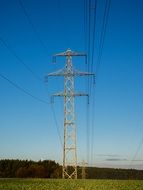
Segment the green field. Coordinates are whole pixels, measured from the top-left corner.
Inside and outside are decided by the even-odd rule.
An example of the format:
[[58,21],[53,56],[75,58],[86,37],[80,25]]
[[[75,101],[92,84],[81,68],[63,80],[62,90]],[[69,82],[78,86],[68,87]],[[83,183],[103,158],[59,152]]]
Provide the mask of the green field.
[[68,180],[46,179],[0,179],[0,190],[143,190],[143,181],[133,180]]

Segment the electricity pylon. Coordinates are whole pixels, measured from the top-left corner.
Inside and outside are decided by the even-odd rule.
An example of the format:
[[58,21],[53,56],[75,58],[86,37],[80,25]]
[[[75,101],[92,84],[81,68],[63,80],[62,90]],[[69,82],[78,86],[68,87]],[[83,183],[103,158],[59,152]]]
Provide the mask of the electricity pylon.
[[64,78],[64,92],[53,94],[52,97],[63,97],[64,99],[64,133],[63,154],[63,171],[62,175],[64,179],[77,179],[77,155],[76,134],[75,114],[74,105],[74,98],[77,96],[87,96],[88,98],[88,94],[75,92],[74,87],[74,78],[78,76],[83,76],[94,75],[94,74],[86,72],[82,72],[74,69],[73,67],[72,60],[72,56],[83,56],[87,57],[85,53],[82,53],[74,52],[69,49],[67,51],[60,53],[54,55],[53,57],[56,61],[56,56],[65,56],[66,58],[66,63],[64,68],[58,71],[51,73],[47,75],[47,78],[53,76],[63,76]]

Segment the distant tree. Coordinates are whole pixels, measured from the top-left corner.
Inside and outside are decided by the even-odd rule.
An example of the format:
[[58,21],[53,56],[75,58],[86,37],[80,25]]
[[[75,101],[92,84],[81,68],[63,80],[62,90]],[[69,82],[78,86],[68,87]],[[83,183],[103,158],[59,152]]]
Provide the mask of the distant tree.
[[16,177],[19,178],[25,178],[30,176],[28,176],[28,172],[27,168],[23,167],[20,167],[16,172]]

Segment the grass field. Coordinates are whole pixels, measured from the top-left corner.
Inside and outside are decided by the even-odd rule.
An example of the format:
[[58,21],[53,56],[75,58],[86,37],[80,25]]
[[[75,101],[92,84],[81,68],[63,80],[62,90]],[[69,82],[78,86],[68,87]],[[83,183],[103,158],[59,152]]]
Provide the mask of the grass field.
[[143,181],[133,180],[88,180],[69,180],[45,179],[0,179],[0,190],[143,190]]

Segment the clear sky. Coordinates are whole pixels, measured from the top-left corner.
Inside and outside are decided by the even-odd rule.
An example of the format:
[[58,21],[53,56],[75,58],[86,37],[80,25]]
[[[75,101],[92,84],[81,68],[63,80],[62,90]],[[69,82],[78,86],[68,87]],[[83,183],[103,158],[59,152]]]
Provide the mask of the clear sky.
[[[143,108],[143,5],[143,1],[139,0],[111,0],[111,4],[102,58],[96,83],[95,94],[95,107],[94,112],[90,112],[90,119],[94,118],[94,130],[93,139],[91,139],[92,134],[88,130],[90,142],[93,146],[94,159],[90,160],[90,164],[98,166],[125,167],[143,168]],[[63,79],[51,78],[46,85],[44,79],[46,74],[57,70],[64,67],[64,59],[59,59],[56,64],[52,64],[52,54],[64,51],[68,48],[81,52],[85,52],[84,0],[23,0],[22,2],[30,19],[28,19],[18,0],[0,0],[0,38],[4,40],[8,45],[9,49],[0,41],[0,73],[35,96],[49,102],[51,93],[62,91],[63,87]],[[62,150],[50,105],[39,102],[15,88],[4,79],[0,78],[0,159],[7,158],[32,159],[32,160],[47,159],[55,160],[60,163],[62,159]],[[85,159],[90,152],[86,150],[87,145],[86,112],[86,98],[78,98],[76,102],[76,109],[78,148],[78,163]],[[95,69],[99,48],[99,39],[101,31],[105,1],[103,0],[97,0],[97,18],[95,40],[94,67]],[[61,136],[63,135],[63,103],[62,99],[55,99],[54,108]],[[73,60],[74,67],[85,72],[86,67],[82,58],[78,58]],[[87,89],[85,79],[77,79],[76,86],[77,90],[83,92]],[[22,63],[27,65],[42,79],[40,80],[27,70]],[[91,96],[91,105],[93,102],[93,96]],[[17,56],[13,55],[13,50]],[[16,56],[20,59],[19,61]]]

